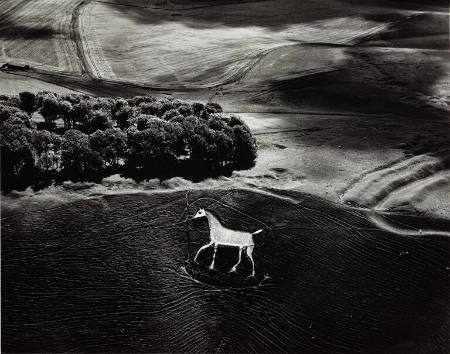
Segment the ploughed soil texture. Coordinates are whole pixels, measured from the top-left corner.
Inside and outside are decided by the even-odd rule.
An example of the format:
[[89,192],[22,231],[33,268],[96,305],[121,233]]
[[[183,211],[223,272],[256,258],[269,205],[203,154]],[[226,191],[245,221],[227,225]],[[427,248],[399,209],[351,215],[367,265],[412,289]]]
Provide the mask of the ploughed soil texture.
[[[302,352],[328,353],[335,352],[413,353],[449,350],[450,271],[449,267],[450,241],[445,235],[401,236],[378,229],[370,220],[369,212],[330,203],[309,195],[288,192],[282,197],[241,190],[175,192],[103,195],[62,203],[34,203],[24,198],[21,208],[2,208],[2,348],[5,352]],[[253,232],[263,227],[264,232],[255,236],[256,277],[250,278],[251,262],[244,256],[236,274],[228,273],[238,257],[238,248],[219,246],[216,258],[216,270],[209,270],[212,248],[203,251],[196,263],[192,260],[199,247],[209,242],[209,230],[206,221],[190,220],[201,206],[211,211],[229,228]],[[449,229],[448,221],[384,213],[389,223],[414,228]]]

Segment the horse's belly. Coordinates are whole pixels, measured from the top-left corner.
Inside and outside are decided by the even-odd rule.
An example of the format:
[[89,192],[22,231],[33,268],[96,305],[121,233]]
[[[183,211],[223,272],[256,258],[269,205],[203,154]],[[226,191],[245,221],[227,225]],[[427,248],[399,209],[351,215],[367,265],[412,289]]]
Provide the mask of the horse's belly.
[[239,247],[248,246],[254,245],[252,238],[247,237],[243,237],[240,235],[237,237],[226,237],[219,240],[216,240],[217,243],[222,245]]
[[253,243],[245,242],[216,242],[221,245],[228,246],[241,247],[254,245]]

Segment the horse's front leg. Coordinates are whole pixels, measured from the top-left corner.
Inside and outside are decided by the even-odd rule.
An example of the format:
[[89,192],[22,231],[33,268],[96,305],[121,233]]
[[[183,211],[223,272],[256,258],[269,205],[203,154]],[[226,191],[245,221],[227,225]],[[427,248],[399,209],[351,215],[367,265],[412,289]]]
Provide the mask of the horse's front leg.
[[210,267],[210,269],[214,269],[214,266],[215,260],[218,244],[216,243],[214,243],[214,251],[212,261]]
[[201,252],[202,251],[207,248],[213,244],[212,240],[211,242],[203,246],[198,250],[194,259],[194,262],[197,262],[197,259],[199,255]]

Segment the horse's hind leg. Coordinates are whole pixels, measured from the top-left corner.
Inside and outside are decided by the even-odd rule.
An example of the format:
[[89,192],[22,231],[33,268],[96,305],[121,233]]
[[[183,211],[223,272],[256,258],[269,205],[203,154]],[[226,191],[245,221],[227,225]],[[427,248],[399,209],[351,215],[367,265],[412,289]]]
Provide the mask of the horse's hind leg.
[[212,245],[213,242],[211,242],[203,246],[198,250],[194,259],[194,262],[197,262],[197,259],[199,255],[201,252],[202,251]]
[[229,272],[235,272],[237,270],[237,266],[240,264],[241,260],[241,256],[243,249],[243,248],[241,245],[239,248],[239,259],[238,261],[232,268]]
[[214,269],[214,266],[216,254],[218,245],[216,242],[214,245],[214,250],[213,257],[210,267],[210,269]]
[[251,245],[247,247],[247,254],[250,259],[252,263],[252,276],[256,275],[255,274],[255,266],[254,261],[252,255],[253,250],[254,246],[255,245]]

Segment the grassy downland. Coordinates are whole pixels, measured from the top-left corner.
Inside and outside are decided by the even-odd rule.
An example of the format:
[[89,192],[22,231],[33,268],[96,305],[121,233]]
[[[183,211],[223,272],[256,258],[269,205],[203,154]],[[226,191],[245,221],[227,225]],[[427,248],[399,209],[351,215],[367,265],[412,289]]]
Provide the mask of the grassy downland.
[[[449,249],[448,239],[437,237],[402,237],[379,230],[368,221],[364,213],[330,204],[306,195],[290,194],[297,202],[241,190],[224,190],[186,193],[114,195],[56,205],[50,208],[23,198],[21,207],[12,212],[4,210],[2,222],[2,345],[4,351],[109,351],[182,352],[223,350],[227,352],[348,352],[429,351],[437,347],[445,350],[448,340],[449,287],[447,262]],[[219,247],[216,260],[217,271],[208,271],[212,250],[205,251],[196,266],[191,259],[199,247],[208,242],[208,229],[205,223],[194,223],[186,221],[201,207],[214,211],[225,225],[232,228],[251,231],[261,228],[266,230],[257,237],[255,251],[256,279],[247,279],[251,264],[245,257],[235,276],[226,273],[237,260],[237,249]],[[437,219],[400,218],[392,220],[413,226],[430,224],[449,227]]]

